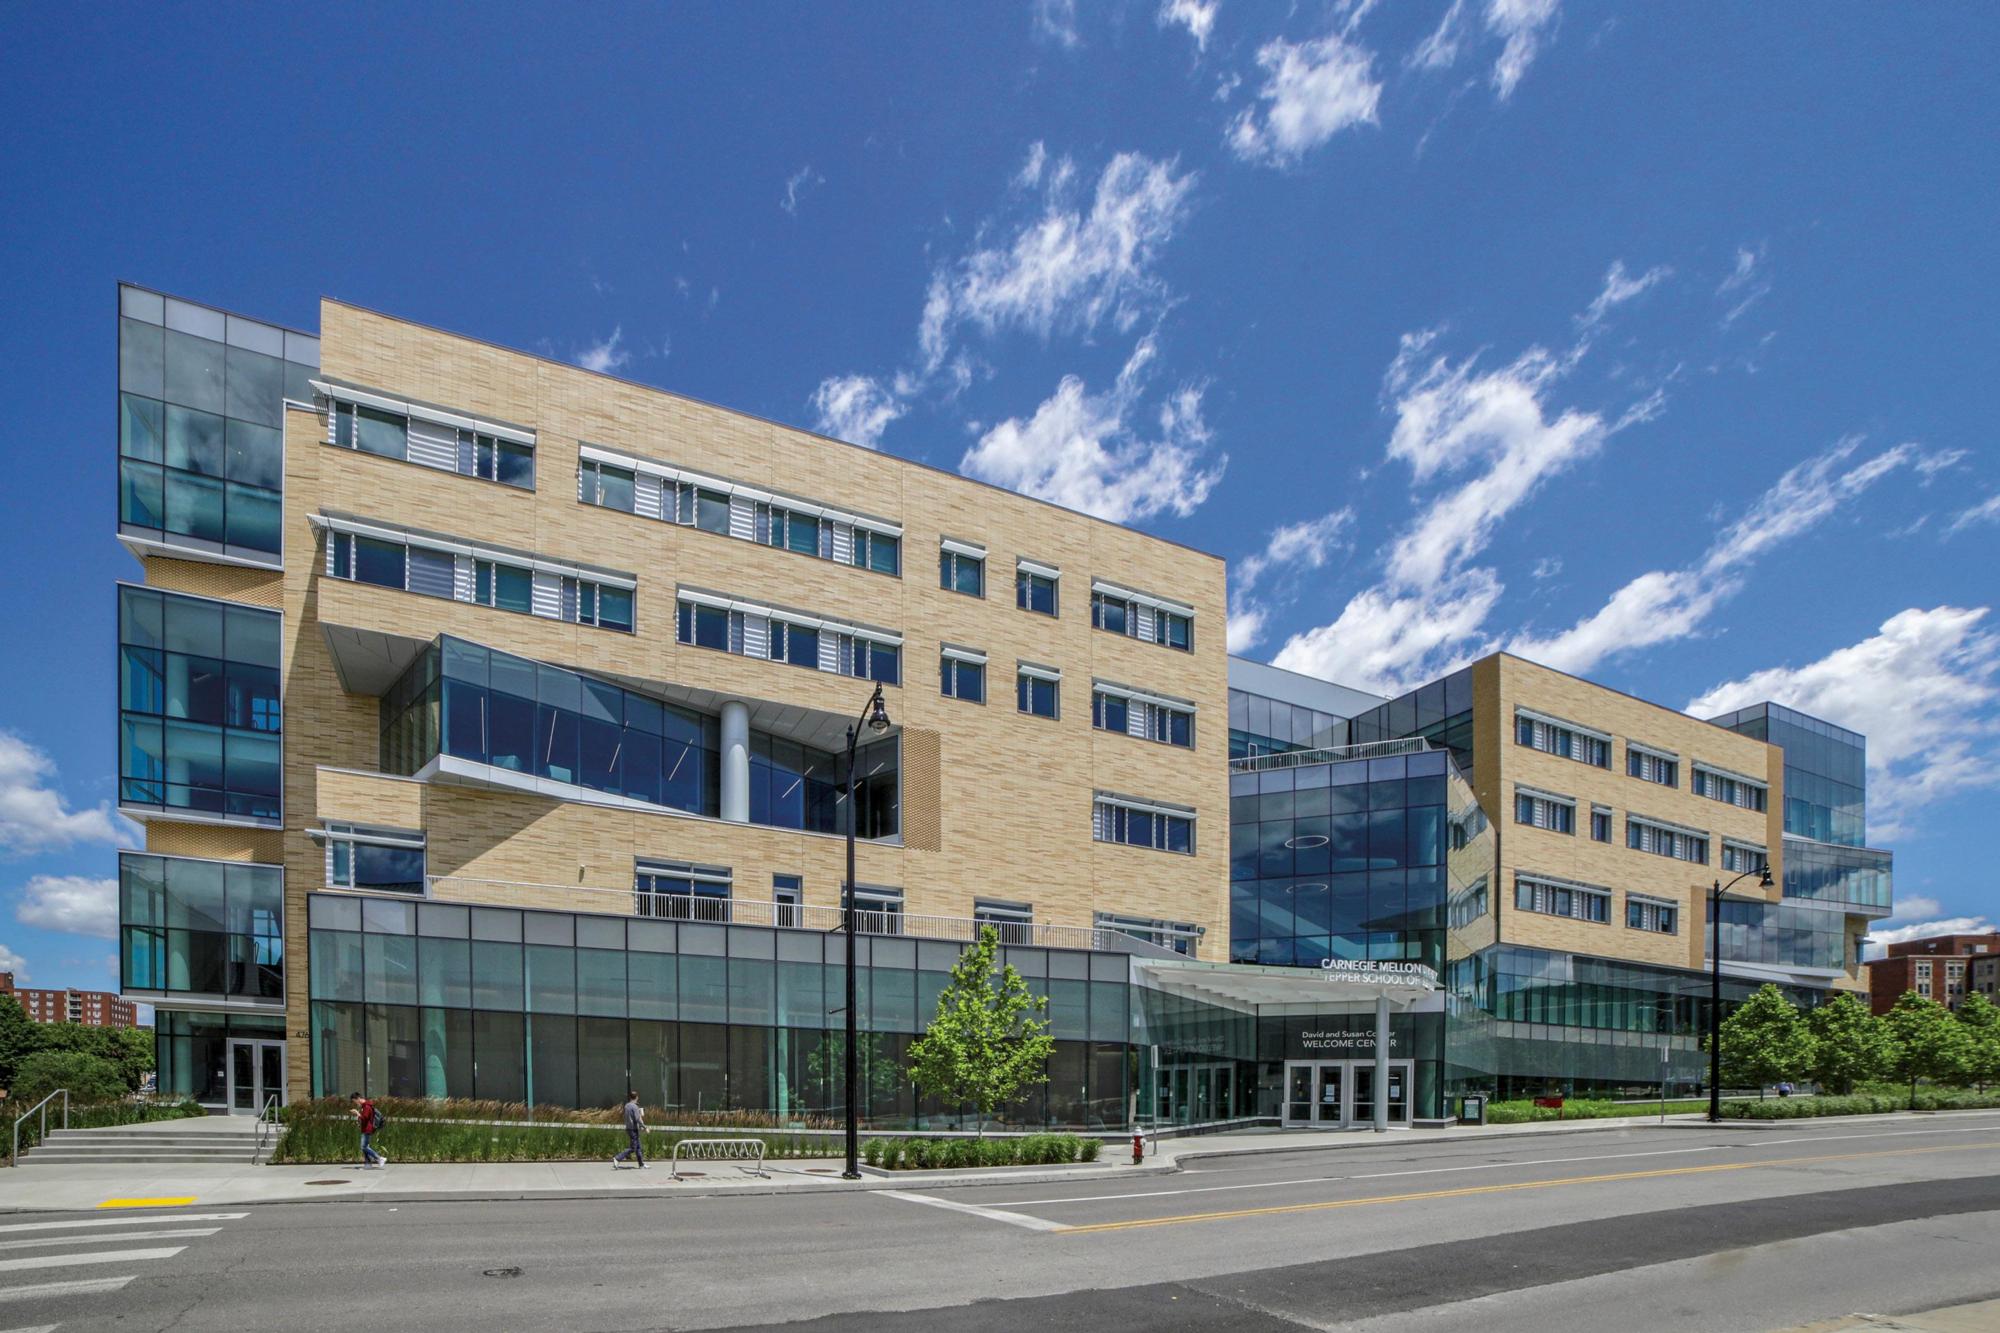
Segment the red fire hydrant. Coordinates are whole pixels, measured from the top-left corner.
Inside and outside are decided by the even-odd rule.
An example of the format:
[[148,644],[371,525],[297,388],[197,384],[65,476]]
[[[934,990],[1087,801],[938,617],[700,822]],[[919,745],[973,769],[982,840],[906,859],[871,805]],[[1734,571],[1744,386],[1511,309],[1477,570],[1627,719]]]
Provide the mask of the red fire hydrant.
[[1142,1164],[1144,1157],[1144,1138],[1142,1132],[1135,1132],[1132,1138],[1132,1165]]

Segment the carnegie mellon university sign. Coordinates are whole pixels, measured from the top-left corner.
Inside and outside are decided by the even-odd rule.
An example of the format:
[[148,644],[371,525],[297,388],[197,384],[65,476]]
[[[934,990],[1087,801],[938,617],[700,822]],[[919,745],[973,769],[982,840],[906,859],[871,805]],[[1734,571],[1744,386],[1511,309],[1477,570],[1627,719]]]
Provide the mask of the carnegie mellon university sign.
[[1364,982],[1380,985],[1433,989],[1437,986],[1436,974],[1428,967],[1421,964],[1397,961],[1321,958],[1320,975],[1328,981]]

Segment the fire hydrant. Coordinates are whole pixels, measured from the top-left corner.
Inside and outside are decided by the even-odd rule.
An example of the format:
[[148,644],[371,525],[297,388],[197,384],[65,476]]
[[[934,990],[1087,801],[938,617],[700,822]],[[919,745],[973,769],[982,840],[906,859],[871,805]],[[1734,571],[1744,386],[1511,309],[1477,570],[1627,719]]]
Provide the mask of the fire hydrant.
[[1135,1132],[1132,1138],[1132,1165],[1142,1164],[1144,1157],[1144,1138],[1143,1133]]

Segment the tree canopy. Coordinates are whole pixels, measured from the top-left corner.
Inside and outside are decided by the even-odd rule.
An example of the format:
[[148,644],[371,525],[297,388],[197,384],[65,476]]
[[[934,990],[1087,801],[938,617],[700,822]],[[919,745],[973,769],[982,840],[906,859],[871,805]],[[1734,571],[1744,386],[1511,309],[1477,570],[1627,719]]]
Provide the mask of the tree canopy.
[[1852,993],[1841,993],[1812,1011],[1805,1021],[1815,1044],[1810,1074],[1822,1091],[1839,1095],[1851,1094],[1856,1084],[1884,1076],[1890,1069],[1893,1057],[1892,1039],[1879,1018],[1873,1015],[1864,1001]]
[[1720,1030],[1723,1084],[1762,1086],[1804,1077],[1813,1064],[1815,1041],[1801,1013],[1774,984],[1766,983],[1722,1023]]
[[994,927],[984,926],[977,941],[963,953],[939,999],[937,1011],[925,1033],[910,1049],[911,1075],[925,1092],[975,1107],[979,1115],[979,1131],[996,1111],[1018,1099],[1029,1086],[1047,1081],[1046,1064],[1055,1047],[1045,1018],[1048,998],[1034,996],[1011,964],[995,969],[1000,942]]
[[1894,1041],[1893,1072],[1909,1086],[1913,1105],[1917,1081],[1958,1082],[1966,1077],[1971,1044],[1965,1029],[1944,1006],[1912,991],[1901,996],[1883,1020]]

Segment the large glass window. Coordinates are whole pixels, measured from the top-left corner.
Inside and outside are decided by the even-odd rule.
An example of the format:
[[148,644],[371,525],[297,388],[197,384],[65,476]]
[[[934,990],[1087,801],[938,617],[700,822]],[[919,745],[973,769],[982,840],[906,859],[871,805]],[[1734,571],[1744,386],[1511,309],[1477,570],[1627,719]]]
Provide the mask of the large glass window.
[[274,822],[280,814],[279,732],[282,724],[278,690],[280,613],[124,585],[120,589],[120,804],[186,810]]
[[222,996],[281,1002],[284,996],[283,880],[281,867],[125,852],[120,854],[119,905],[122,990]]
[[1018,568],[1017,573],[1017,608],[1051,616],[1058,615],[1057,577],[1025,568]]

